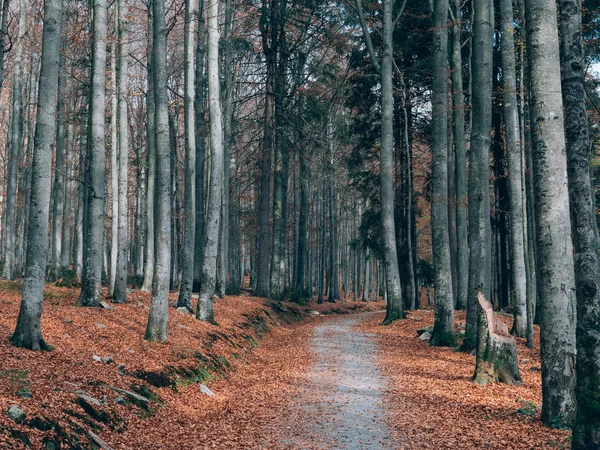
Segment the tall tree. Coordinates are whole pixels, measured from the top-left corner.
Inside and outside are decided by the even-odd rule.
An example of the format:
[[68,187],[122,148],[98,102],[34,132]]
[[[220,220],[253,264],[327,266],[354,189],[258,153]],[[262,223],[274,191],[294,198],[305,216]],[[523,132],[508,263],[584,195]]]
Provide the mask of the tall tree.
[[91,75],[90,107],[89,109],[86,172],[84,183],[83,253],[83,263],[82,284],[80,296],[77,302],[78,306],[98,306],[100,301],[103,261],[104,231],[105,173],[105,86],[106,64],[107,10],[106,0],[93,0],[92,70]]
[[434,32],[432,57],[433,61],[432,130],[432,202],[431,211],[432,245],[434,263],[435,283],[435,322],[430,344],[440,346],[451,346],[455,345],[454,326],[454,307],[448,220],[448,94],[447,90],[448,80],[447,72],[448,54],[448,32],[447,28],[448,14],[448,0],[434,0],[433,5],[433,20]]
[[119,133],[118,148],[118,229],[117,264],[115,287],[112,300],[116,303],[125,303],[127,299],[127,288],[129,252],[128,220],[129,212],[128,185],[129,140],[128,105],[128,59],[129,55],[128,30],[128,11],[124,0],[117,0],[119,61],[118,68],[118,129]]
[[406,4],[406,0],[402,2],[395,18],[393,16],[394,0],[383,0],[383,18],[381,60],[376,56],[369,30],[366,23],[361,0],[356,0],[356,7],[367,46],[372,63],[378,73],[381,86],[381,138],[380,161],[380,181],[381,215],[383,234],[383,258],[388,298],[386,316],[383,324],[389,324],[395,320],[403,318],[404,312],[396,246],[396,238],[394,218],[393,189],[392,177],[393,173],[393,89],[392,85],[393,71],[393,28],[403,14]]
[[512,0],[500,0],[501,15],[502,47],[503,110],[505,127],[505,135],[508,164],[509,194],[510,222],[510,239],[512,302],[514,314],[514,320],[512,332],[515,336],[526,337],[527,331],[527,281],[526,277],[523,208],[522,156],[521,138],[517,97],[516,66],[515,57],[513,4]]
[[539,310],[542,365],[542,421],[547,425],[558,426],[571,423],[574,407],[575,358],[575,280],[570,222],[564,219],[569,216],[569,201],[567,185],[567,163],[566,156],[557,23],[555,0],[525,0],[530,78],[532,138],[539,278],[540,312]]
[[573,427],[572,449],[577,450],[600,450],[600,392],[597,387],[600,376],[600,341],[597,336],[600,325],[600,277],[595,203],[592,196],[593,188],[590,178],[590,142],[584,81],[585,71],[584,65],[585,57],[582,39],[582,0],[559,0],[559,21],[561,41],[562,91],[564,104],[568,179],[573,242],[575,250],[575,279],[577,292],[576,367],[576,409]]
[[196,154],[194,96],[195,78],[194,55],[194,19],[196,4],[195,0],[186,0],[184,43],[184,117],[185,151],[185,223],[183,253],[182,258],[183,272],[180,287],[179,297],[177,307],[186,307],[191,313],[192,309],[192,290],[193,286],[196,214],[195,208],[196,204],[196,185]]
[[165,0],[153,0],[153,52],[152,56],[154,84],[155,114],[156,183],[155,200],[155,265],[152,292],[151,306],[145,336],[146,340],[163,342],[167,341],[168,327],[168,300],[170,281],[171,251],[171,159],[169,137],[169,119],[167,85],[167,34],[165,14]]
[[14,279],[16,262],[16,223],[17,195],[17,170],[22,131],[23,117],[23,66],[22,61],[23,45],[26,23],[26,5],[23,0],[19,0],[19,21],[13,69],[12,100],[12,106],[10,140],[7,164],[6,211],[5,215],[6,227],[4,235],[5,256],[2,274],[2,278],[10,280]]
[[450,12],[453,21],[452,30],[451,74],[453,94],[453,129],[455,160],[456,213],[457,261],[457,298],[455,302],[457,309],[467,309],[469,263],[468,236],[467,198],[466,155],[465,124],[465,110],[462,67],[462,46],[461,37],[462,23],[461,0],[452,0]]
[[49,346],[43,339],[41,329],[41,321],[48,235],[48,223],[51,181],[52,147],[55,139],[56,127],[57,88],[58,82],[62,5],[62,0],[44,0],[44,21],[42,43],[42,54],[38,94],[38,106],[32,167],[32,176],[27,249],[25,275],[22,292],[22,299],[16,327],[11,339],[13,345],[34,350],[50,350]]
[[210,170],[210,182],[202,274],[202,281],[200,290],[196,315],[198,319],[214,323],[213,297],[215,293],[217,277],[217,259],[221,214],[223,163],[223,144],[219,70],[219,31],[218,27],[219,5],[219,0],[209,0],[207,13],[208,17],[207,27],[208,31],[208,56],[207,60],[209,117],[210,117],[210,147],[211,151]]
[[4,78],[4,55],[6,51],[6,38],[8,35],[8,25],[9,21],[8,17],[9,9],[9,0],[2,0],[2,7],[0,10],[0,94],[2,89]]
[[472,88],[471,97],[472,107],[471,118],[472,122],[469,157],[468,198],[469,238],[469,273],[466,332],[462,347],[466,351],[475,350],[478,333],[478,317],[481,312],[477,299],[479,291],[489,300],[491,287],[491,234],[489,192],[489,156],[491,141],[492,109],[493,36],[494,24],[492,0],[473,0],[474,16],[472,44],[473,48],[472,67]]

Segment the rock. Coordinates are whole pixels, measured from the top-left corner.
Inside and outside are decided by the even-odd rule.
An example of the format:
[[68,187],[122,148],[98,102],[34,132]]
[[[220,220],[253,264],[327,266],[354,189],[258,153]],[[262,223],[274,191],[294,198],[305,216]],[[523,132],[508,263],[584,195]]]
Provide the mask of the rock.
[[73,322],[73,319],[72,319],[68,317],[67,317],[64,319],[65,323],[70,324],[74,323]]
[[523,361],[523,363],[529,363],[530,361],[530,359],[529,358],[525,358],[521,361]]
[[100,401],[99,401],[91,396],[87,393],[83,391],[76,391],[77,396],[80,400],[84,401],[89,404],[94,404],[92,405],[100,406]]
[[26,413],[17,405],[13,405],[8,409],[6,413],[8,417],[12,420],[17,423],[19,423],[23,422],[26,418]]
[[201,384],[200,385],[201,392],[210,397],[213,397],[214,395],[214,393],[206,386],[207,385]]
[[124,397],[119,396],[114,398],[114,403],[120,405],[125,405],[126,403],[126,401]]
[[33,396],[32,392],[28,391],[29,390],[22,389],[17,392],[16,395],[25,398],[29,398],[30,400]]
[[114,359],[110,356],[106,356],[102,358],[102,360],[104,363],[105,364],[110,364],[114,362]]
[[178,328],[189,330],[191,328],[189,327],[181,324],[177,324]]
[[104,395],[102,400],[102,404],[106,406],[108,406],[108,399],[106,395]]
[[306,312],[308,313],[306,314],[311,315],[318,315],[322,314],[318,311],[310,310]]
[[431,333],[427,332],[423,332],[418,338],[420,340],[425,341],[429,341],[429,340],[431,337]]
[[102,329],[104,329],[108,327],[104,324],[100,322],[97,322],[96,324],[97,328]]
[[97,445],[103,450],[114,450],[97,435],[90,430],[88,430],[88,434],[93,442]]
[[102,360],[103,359],[99,356],[94,354],[93,356],[92,354],[92,359],[97,362],[101,362]]
[[102,301],[101,300],[100,305],[103,309],[110,310],[114,310],[114,307],[108,303],[104,301]]
[[431,334],[433,331],[433,325],[431,325],[417,330],[418,337],[427,332]]
[[113,386],[108,385],[106,386],[120,394],[125,396],[128,400],[140,407],[146,408],[148,407],[149,399],[143,396],[133,392],[118,388]]
[[414,316],[409,316],[408,318],[414,321],[422,321],[422,318],[421,318]]
[[117,368],[120,372],[124,372],[126,368],[126,364],[122,363],[118,365]]
[[176,311],[182,314],[188,315],[192,313],[191,312],[187,307],[179,307],[175,309],[177,310]]

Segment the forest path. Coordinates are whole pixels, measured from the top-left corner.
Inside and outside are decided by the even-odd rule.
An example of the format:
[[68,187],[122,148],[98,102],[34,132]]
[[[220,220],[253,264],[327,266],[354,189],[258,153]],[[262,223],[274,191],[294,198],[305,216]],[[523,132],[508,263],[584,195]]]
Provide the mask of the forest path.
[[302,393],[295,403],[295,410],[291,417],[301,418],[304,422],[301,432],[285,440],[284,445],[296,448],[359,449],[379,450],[393,447],[387,425],[388,417],[383,400],[386,386],[386,382],[377,364],[380,353],[375,336],[352,328],[374,313],[362,313],[343,316],[337,316],[320,324],[315,327],[311,349],[317,357],[306,375],[306,381]]

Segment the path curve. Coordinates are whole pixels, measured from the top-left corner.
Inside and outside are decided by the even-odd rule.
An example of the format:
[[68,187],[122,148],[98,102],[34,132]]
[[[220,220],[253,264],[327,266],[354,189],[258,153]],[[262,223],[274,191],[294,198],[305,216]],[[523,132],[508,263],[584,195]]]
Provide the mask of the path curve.
[[373,335],[361,332],[352,328],[373,313],[362,313],[335,317],[315,327],[312,349],[316,356],[315,362],[307,374],[303,393],[296,403],[295,419],[302,421],[302,431],[295,436],[287,437],[285,444],[291,448],[366,450],[376,450],[393,448],[387,425],[388,415],[385,408],[384,398],[385,392],[385,380],[378,367],[379,349]]

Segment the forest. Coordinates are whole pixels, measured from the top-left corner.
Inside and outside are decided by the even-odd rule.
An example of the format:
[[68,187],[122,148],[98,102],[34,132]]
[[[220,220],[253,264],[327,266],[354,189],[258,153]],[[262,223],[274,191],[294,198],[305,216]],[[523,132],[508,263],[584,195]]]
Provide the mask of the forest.
[[600,449],[600,50],[600,0],[0,0],[0,448],[48,449],[301,449]]

